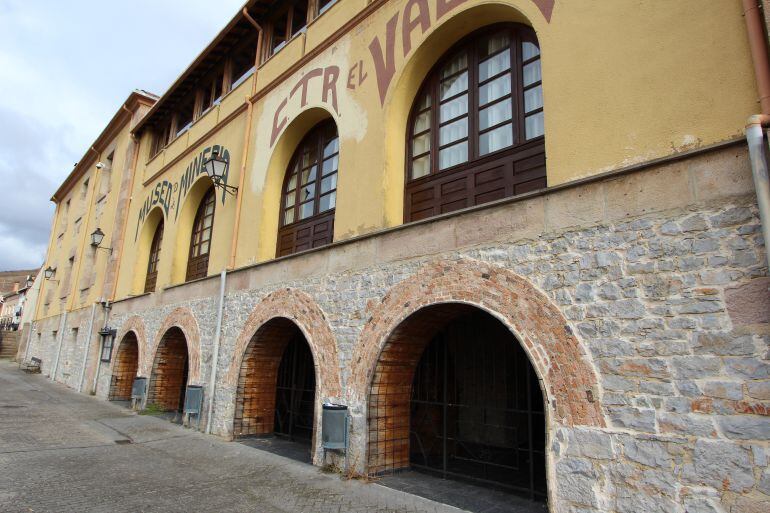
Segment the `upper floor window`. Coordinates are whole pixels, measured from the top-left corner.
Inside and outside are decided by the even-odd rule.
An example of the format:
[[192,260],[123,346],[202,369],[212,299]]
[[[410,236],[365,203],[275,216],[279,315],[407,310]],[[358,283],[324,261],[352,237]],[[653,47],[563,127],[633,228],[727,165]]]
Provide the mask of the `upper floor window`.
[[268,24],[268,31],[267,40],[269,43],[266,58],[274,54],[281,50],[289,41],[293,37],[305,29],[309,17],[308,4],[308,0],[297,0],[289,2],[271,18]]
[[[505,24],[486,28],[464,39],[444,56],[429,74],[417,96],[410,115],[407,156],[407,186],[405,220],[411,221],[520,193],[545,186],[543,101],[539,47],[535,34],[530,28],[515,24]],[[463,182],[460,175],[474,176]]]
[[189,281],[206,277],[208,272],[208,265],[212,235],[215,207],[215,190],[212,186],[205,194],[199,205],[194,221],[191,237],[186,277],[186,281]]
[[156,287],[158,271],[159,260],[164,228],[164,221],[161,219],[157,227],[151,243],[146,276],[144,292],[146,293],[154,291]]
[[285,177],[281,205],[281,217],[277,255],[282,256],[332,242],[339,159],[339,140],[336,126],[332,120],[327,120],[314,127],[305,137],[299,145],[291,161]]

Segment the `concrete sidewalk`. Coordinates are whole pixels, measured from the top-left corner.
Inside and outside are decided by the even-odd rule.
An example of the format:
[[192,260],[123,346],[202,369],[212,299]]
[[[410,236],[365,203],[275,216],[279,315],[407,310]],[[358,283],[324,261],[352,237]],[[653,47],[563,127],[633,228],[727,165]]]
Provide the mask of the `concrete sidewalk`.
[[343,513],[350,512],[457,512],[461,510],[376,484],[342,480],[336,475],[322,473],[319,469],[237,443],[230,443],[148,416],[139,416],[119,406],[78,394],[39,375],[26,375],[9,362],[0,362],[0,511],[7,512],[177,512],[218,511]]

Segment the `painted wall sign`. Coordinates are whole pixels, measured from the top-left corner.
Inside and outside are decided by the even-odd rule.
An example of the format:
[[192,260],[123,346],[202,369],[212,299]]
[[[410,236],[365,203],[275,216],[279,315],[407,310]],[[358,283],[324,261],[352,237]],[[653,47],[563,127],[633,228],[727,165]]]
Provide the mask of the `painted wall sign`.
[[316,91],[320,83],[321,93],[321,101],[330,106],[339,117],[337,85],[340,73],[340,68],[335,65],[322,68],[315,68],[308,71],[300,78],[292,88],[288,96],[282,99],[274,113],[271,134],[270,146],[273,146],[278,136],[286,126],[288,122],[288,117],[283,112],[289,101],[298,95],[300,103],[300,108],[304,108],[308,102],[308,90],[311,82]]
[[[199,175],[206,173],[203,164],[216,149],[227,163],[223,176],[223,182],[227,185],[230,166],[230,151],[222,145],[215,145],[205,148],[189,163],[180,177],[175,183],[165,180],[159,181],[151,190],[144,202],[139,212],[135,233],[135,242],[138,236],[139,227],[143,224],[147,216],[154,207],[159,205],[164,211],[166,222],[170,219],[169,212],[174,210],[174,222],[177,218],[179,213],[179,207]],[[224,205],[227,195],[223,188],[220,200]]]
[[[396,13],[387,21],[383,41],[377,35],[368,45],[375,74],[381,105],[384,105],[386,95],[396,70],[395,51],[399,22],[401,18],[401,47],[405,58],[416,45],[415,34],[419,31],[419,36],[424,36],[432,27],[431,11],[428,0],[408,0],[402,11]],[[333,65],[322,68],[314,68],[304,73],[291,89],[288,95],[282,99],[274,111],[270,142],[271,149],[289,121],[289,117],[284,113],[290,101],[297,97],[300,110],[308,104],[308,90],[315,92],[320,89],[322,103],[328,104],[339,117],[337,84],[340,76],[340,66]],[[362,85],[368,76],[364,61],[360,60],[350,66],[343,78],[347,89],[354,90]],[[436,22],[468,0],[433,0]],[[549,23],[556,0],[532,0]]]

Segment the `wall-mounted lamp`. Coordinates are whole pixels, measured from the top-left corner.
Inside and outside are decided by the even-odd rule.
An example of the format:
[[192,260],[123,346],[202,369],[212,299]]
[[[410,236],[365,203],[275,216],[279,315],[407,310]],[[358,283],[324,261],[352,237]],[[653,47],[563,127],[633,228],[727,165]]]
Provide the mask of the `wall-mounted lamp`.
[[219,155],[219,149],[215,149],[212,153],[211,157],[205,161],[203,165],[206,172],[216,187],[222,188],[227,192],[231,194],[236,195],[238,188],[227,184],[224,180],[224,174],[230,163]]
[[105,235],[98,226],[95,231],[91,235],[91,246],[97,249],[101,249],[108,250],[112,253],[112,247],[104,247],[100,246],[105,236]]
[[116,335],[117,331],[106,326],[98,332],[102,339],[102,348],[100,358],[101,362],[110,362],[113,350],[114,342]]
[[51,279],[55,276],[56,272],[56,268],[51,268],[53,267],[49,266],[44,270],[44,276],[46,280],[58,282],[58,280]]

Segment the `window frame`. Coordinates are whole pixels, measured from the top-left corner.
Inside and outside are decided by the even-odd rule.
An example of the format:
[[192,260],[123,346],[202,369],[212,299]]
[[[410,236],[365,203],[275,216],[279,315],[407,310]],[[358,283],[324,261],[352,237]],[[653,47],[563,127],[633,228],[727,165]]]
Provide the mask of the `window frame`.
[[161,249],[164,231],[164,219],[161,218],[155,230],[151,244],[148,259],[144,289],[144,293],[154,292],[156,290],[158,270]]
[[[340,139],[338,129],[333,119],[329,118],[318,123],[309,130],[296,147],[284,174],[280,195],[278,240],[276,253],[278,257],[331,243],[333,239],[333,228],[339,180]],[[307,151],[311,152],[309,168],[317,167],[313,183],[314,190],[313,199],[309,201],[302,201],[301,191],[306,184],[301,183],[303,170],[300,160]],[[334,207],[321,211],[321,198],[334,195]],[[311,202],[313,206],[313,213],[308,217],[300,218],[302,205]],[[303,233],[305,229],[309,230],[309,246],[305,248],[306,243],[298,241],[299,237],[298,233]],[[324,174],[324,162],[336,159],[334,171]],[[334,185],[326,191],[322,191],[323,180],[334,178]],[[325,156],[324,149],[336,139],[336,150]],[[293,236],[290,250],[285,250],[286,244],[282,243],[289,235]],[[292,220],[286,223],[286,214],[290,209],[293,213]],[[288,189],[292,176],[297,176],[293,189]],[[294,196],[291,206],[287,208],[287,198]],[[317,231],[321,226],[325,231]]]
[[[404,133],[404,223],[416,221],[537,190],[547,188],[545,160],[545,132],[526,140],[526,116],[542,115],[543,106],[524,113],[524,64],[540,61],[541,78],[528,85],[526,89],[542,88],[542,54],[535,30],[519,23],[504,22],[485,26],[466,35],[446,50],[426,74],[412,101]],[[446,119],[445,126],[461,118],[467,119],[468,159],[439,170],[440,122],[441,102],[438,97],[442,69],[463,50],[467,53],[468,89],[445,98],[445,105],[467,93],[468,113]],[[509,35],[510,67],[490,75],[481,84],[486,84],[508,74],[512,80],[510,93],[496,98],[479,107],[479,64],[505,51],[504,47],[481,57],[482,44],[488,37],[504,31]],[[480,113],[483,109],[503,101],[511,97],[511,116],[507,120],[488,126],[482,133],[510,123],[513,127],[512,144],[480,156]],[[429,111],[430,127],[416,134],[429,133],[430,151],[415,154],[413,146],[415,121],[418,115]],[[412,179],[414,157],[423,156],[427,153],[430,159],[428,174]],[[537,55],[526,61],[522,61],[522,46],[524,42],[534,43],[539,50]],[[422,109],[424,94],[431,91],[431,106]],[[464,140],[460,137],[443,145],[450,147]]]
[[[192,228],[187,263],[185,282],[194,280],[204,278],[208,275],[208,262],[211,251],[211,245],[213,238],[213,231],[216,209],[216,190],[212,185],[204,194],[201,199],[196,212]],[[195,254],[197,248],[201,248],[204,242],[208,243],[207,251]],[[211,223],[209,227],[205,227],[204,223],[207,217],[211,217]],[[211,204],[211,213],[206,215],[207,205]],[[208,238],[203,240],[204,232],[208,232]]]
[[[464,167],[505,152],[513,151],[528,144],[544,140],[544,134],[526,140],[525,129],[526,114],[532,115],[543,111],[543,107],[524,114],[524,90],[542,86],[542,80],[523,87],[522,71],[525,64],[539,60],[541,55],[526,61],[522,61],[521,42],[528,41],[540,46],[533,28],[517,23],[497,23],[470,33],[447,50],[426,75],[413,101],[408,118],[406,133],[406,162],[405,177],[407,183],[428,179],[436,175]],[[468,109],[465,116],[458,116],[443,123],[445,126],[465,117],[468,121],[467,139],[468,147],[468,160],[439,170],[440,117],[441,103],[438,93],[441,80],[441,69],[462,50],[468,51],[468,88],[463,92],[447,98],[445,103],[458,98],[464,94],[468,94]],[[512,53],[509,74],[513,76],[510,92],[479,107],[478,103],[479,89],[479,62],[493,57],[503,50],[479,60],[477,44],[486,37],[507,29],[512,38],[509,47]],[[430,127],[416,136],[430,133],[430,151],[417,156],[430,155],[429,174],[412,179],[412,167],[414,156],[412,142],[415,138],[413,127],[417,116],[424,112],[430,112]],[[480,136],[506,124],[515,123],[514,141],[512,145],[489,152],[483,155],[479,154]],[[510,97],[514,111],[510,119],[480,130],[479,115],[481,110],[502,102]],[[431,105],[425,109],[419,109],[419,102],[428,90],[431,95]],[[484,84],[489,83],[505,75],[505,70],[485,79]],[[461,142],[461,138],[444,145],[444,149]]]

